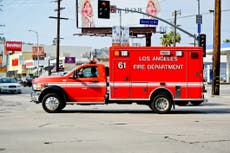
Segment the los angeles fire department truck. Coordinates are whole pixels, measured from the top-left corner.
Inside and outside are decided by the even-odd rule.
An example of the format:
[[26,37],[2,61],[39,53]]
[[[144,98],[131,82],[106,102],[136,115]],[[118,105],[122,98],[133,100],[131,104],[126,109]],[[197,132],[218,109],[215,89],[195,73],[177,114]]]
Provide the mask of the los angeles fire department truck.
[[31,100],[37,103],[41,103],[44,110],[49,113],[61,111],[68,104],[78,104],[82,105],[97,104],[108,104],[112,103],[127,104],[134,103],[148,105],[155,113],[167,113],[176,105],[185,105],[189,102],[194,105],[200,105],[204,100],[203,93],[204,89],[203,80],[203,49],[200,47],[110,47],[109,56],[109,67],[102,64],[91,62],[90,63],[81,65],[64,76],[43,76],[33,80],[33,91],[31,94]]

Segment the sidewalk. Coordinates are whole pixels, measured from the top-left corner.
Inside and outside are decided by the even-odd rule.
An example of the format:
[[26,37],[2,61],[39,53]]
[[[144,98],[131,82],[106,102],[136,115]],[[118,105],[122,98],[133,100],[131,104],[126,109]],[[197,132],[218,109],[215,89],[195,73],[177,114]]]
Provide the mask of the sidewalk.
[[205,93],[205,98],[209,99],[214,98],[220,98],[224,99],[229,100],[230,103],[230,84],[220,84],[220,95],[214,95],[210,94],[212,93],[212,85],[210,84],[206,84],[205,87],[207,91],[207,93]]

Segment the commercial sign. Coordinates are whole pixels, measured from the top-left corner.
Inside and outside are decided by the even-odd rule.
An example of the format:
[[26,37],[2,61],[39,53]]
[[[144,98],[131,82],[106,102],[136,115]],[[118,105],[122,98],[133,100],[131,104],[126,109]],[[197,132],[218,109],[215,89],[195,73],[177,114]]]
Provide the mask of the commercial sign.
[[[158,0],[143,0],[145,1],[137,0],[132,0],[134,1],[126,0],[110,0],[110,12],[110,19],[104,19],[98,18],[98,0],[76,0],[76,11],[77,23],[77,27],[82,28],[91,28],[104,27],[108,27],[119,26],[120,24],[120,12],[121,14],[122,24],[123,26],[132,27],[132,26],[139,27],[144,27],[144,25],[140,25],[139,20],[144,16],[141,14],[140,14],[128,11],[129,10],[132,10],[149,14],[155,16],[160,12],[160,6]],[[114,5],[117,8],[126,9],[127,11],[123,11],[121,12],[118,10],[115,11]],[[153,19],[153,17],[145,16],[143,17],[147,19]]]
[[19,64],[19,59],[17,58],[13,59],[12,60],[12,64],[10,65],[14,66],[18,66]]
[[5,73],[6,71],[6,66],[2,67],[0,67],[0,73]]
[[6,41],[5,45],[5,49],[8,51],[14,51],[12,52],[17,51],[21,51],[22,49],[22,42],[14,41]]
[[22,62],[21,59],[22,54],[20,53],[16,53],[18,54],[13,54],[8,57],[9,59],[8,58],[8,63],[7,70],[10,71],[20,71],[21,69]]
[[4,55],[0,54],[0,67],[2,67],[3,61],[3,56]]
[[76,57],[65,57],[65,63],[72,64],[76,63],[75,58]]
[[33,46],[32,49],[32,57],[34,61],[36,59],[37,60],[38,56],[40,60],[44,59],[45,55],[43,46],[40,46],[36,47],[38,46]]

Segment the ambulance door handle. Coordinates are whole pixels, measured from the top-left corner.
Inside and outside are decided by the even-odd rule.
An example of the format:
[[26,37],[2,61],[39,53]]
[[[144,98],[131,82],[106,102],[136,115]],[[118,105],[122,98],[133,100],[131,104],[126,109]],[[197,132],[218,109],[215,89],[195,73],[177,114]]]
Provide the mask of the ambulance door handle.
[[130,78],[126,77],[125,76],[124,81],[128,81],[129,79]]
[[93,80],[95,81],[91,81],[94,83],[100,82],[97,80]]
[[199,72],[195,72],[194,76],[199,77],[200,75],[200,73]]

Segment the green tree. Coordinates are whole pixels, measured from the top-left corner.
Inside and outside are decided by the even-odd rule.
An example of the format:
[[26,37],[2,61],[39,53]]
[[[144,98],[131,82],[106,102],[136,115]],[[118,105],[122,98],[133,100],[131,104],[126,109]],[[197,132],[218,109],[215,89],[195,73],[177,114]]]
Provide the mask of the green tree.
[[225,39],[224,38],[223,43],[229,43],[230,41],[230,39]]
[[[160,36],[161,42],[161,44],[164,46],[170,46],[174,44],[174,31],[170,31],[172,32],[166,33],[161,37]],[[179,33],[176,33],[176,43],[180,43],[181,39],[181,37]]]

